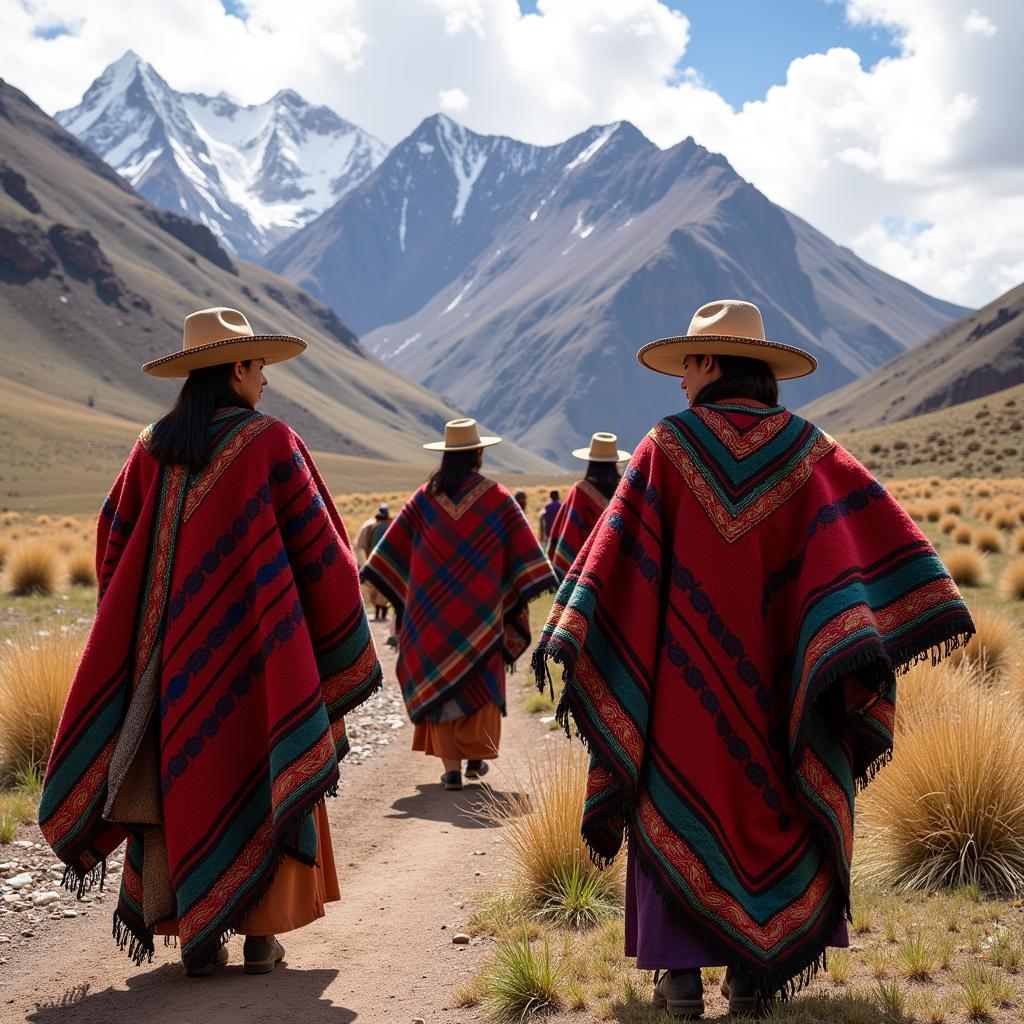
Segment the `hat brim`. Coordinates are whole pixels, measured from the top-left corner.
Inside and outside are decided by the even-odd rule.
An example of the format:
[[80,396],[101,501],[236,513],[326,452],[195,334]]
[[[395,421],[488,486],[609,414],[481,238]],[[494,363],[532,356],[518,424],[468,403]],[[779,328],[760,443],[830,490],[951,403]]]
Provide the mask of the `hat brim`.
[[480,438],[479,441],[469,445],[453,446],[449,446],[443,441],[426,443],[421,446],[426,450],[433,451],[467,451],[480,449],[500,443],[502,439],[500,437],[486,436]]
[[573,457],[584,461],[593,462],[602,462],[615,463],[628,461],[632,458],[632,454],[623,450],[617,450],[617,456],[591,456],[589,448],[581,448],[572,451]]
[[281,362],[299,355],[307,348],[307,343],[297,337],[278,335],[259,335],[245,338],[232,338],[209,343],[169,355],[146,363],[142,368],[147,375],[163,378],[182,378],[187,376],[192,370],[253,359],[264,359],[267,364]]
[[810,354],[798,348],[780,343],[730,336],[699,335],[662,338],[644,345],[637,353],[637,359],[643,365],[656,372],[675,377],[684,377],[681,365],[685,355],[727,355],[758,359],[768,364],[777,380],[795,379],[809,375],[817,369],[817,360]]

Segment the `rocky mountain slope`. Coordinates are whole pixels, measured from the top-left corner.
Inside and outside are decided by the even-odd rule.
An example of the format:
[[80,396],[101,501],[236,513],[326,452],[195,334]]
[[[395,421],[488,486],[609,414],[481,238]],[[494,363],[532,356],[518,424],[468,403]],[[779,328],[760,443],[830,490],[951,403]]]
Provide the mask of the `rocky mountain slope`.
[[[182,318],[189,311],[209,305],[228,305],[246,312],[256,331],[295,333],[311,343],[305,356],[268,369],[267,412],[285,417],[313,447],[353,456],[431,464],[420,443],[438,435],[455,410],[369,355],[337,315],[297,287],[265,269],[231,259],[205,227],[152,206],[94,154],[14,88],[0,81],[0,311],[5,326],[0,333],[1,376],[19,387],[5,390],[5,412],[10,412],[19,393],[35,402],[48,396],[134,423],[150,421],[172,401],[177,385],[142,375],[142,362],[180,348]],[[550,465],[508,444],[495,450],[493,464],[543,473]]]
[[94,80],[78,106],[58,113],[55,119],[114,167],[142,196],[154,204],[204,223],[233,253],[255,260],[271,245],[325,210],[372,173],[388,152],[384,144],[323,106],[313,106],[292,90],[282,90],[260,105],[240,106],[227,97],[177,92],[147,63],[130,50]]
[[682,404],[674,383],[636,365],[635,350],[649,339],[685,331],[694,310],[707,300],[736,295],[759,303],[770,338],[807,347],[820,360],[818,374],[783,389],[789,404],[799,404],[857,378],[964,312],[878,271],[770,201],[735,173],[725,159],[688,140],[663,152],[627,122],[595,127],[557,146],[535,147],[506,138],[474,134],[444,115],[435,115],[394,148],[370,177],[317,219],[271,250],[265,264],[302,285],[344,315],[369,348],[394,366],[491,423],[528,448],[565,463],[566,453],[598,429],[612,429],[631,447],[658,417]]
[[925,341],[847,386],[808,405],[805,413],[831,431],[855,430],[904,419],[979,398],[1024,381],[1024,283],[985,306],[940,329]]

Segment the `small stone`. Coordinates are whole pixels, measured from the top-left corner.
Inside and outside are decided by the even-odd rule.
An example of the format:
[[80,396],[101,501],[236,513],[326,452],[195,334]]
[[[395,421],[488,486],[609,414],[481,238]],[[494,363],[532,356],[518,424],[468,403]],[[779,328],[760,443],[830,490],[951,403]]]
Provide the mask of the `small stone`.
[[441,930],[447,930],[448,927],[447,924],[443,924],[440,926]]
[[11,941],[11,936],[7,934],[0,934],[0,944],[9,944]]
[[452,943],[458,945],[468,945],[471,940],[469,935],[464,933],[456,933],[452,939]]
[[473,856],[486,856],[486,851],[480,850],[475,850],[477,851],[473,851]]
[[478,870],[474,872],[474,876],[477,877],[481,877],[483,876],[483,872]]
[[60,897],[59,893],[52,891],[46,892],[38,892],[33,894],[32,899],[32,904],[36,907],[44,907],[59,901]]
[[412,1024],[425,1024],[424,1018],[419,1017],[415,1017],[417,1018],[413,1018]]
[[74,918],[78,916],[78,912],[72,909],[65,909],[62,916],[65,918]]
[[14,840],[10,845],[24,849],[31,849],[34,845],[31,841],[27,840]]
[[7,885],[13,890],[18,891],[31,884],[33,880],[33,873],[26,872],[17,875],[8,880]]
[[34,932],[31,928],[22,929],[20,933],[22,937],[28,938],[33,936]]

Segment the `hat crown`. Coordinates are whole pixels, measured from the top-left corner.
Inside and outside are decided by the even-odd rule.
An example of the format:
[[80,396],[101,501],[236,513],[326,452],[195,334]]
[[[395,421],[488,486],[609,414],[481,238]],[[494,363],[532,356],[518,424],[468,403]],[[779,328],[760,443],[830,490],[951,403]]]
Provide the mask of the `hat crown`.
[[758,307],[751,303],[739,300],[717,300],[705,304],[699,308],[692,318],[688,332],[688,336],[718,336],[744,338],[761,342],[766,340],[762,316]]
[[473,447],[480,444],[480,437],[476,420],[471,418],[461,418],[446,422],[444,439],[446,447],[453,448]]
[[590,456],[602,459],[611,458],[618,459],[618,438],[614,433],[604,432],[595,432],[592,436],[590,444]]
[[254,333],[246,317],[239,311],[226,307],[214,307],[190,313],[184,320],[183,339],[183,350],[227,340],[252,338]]

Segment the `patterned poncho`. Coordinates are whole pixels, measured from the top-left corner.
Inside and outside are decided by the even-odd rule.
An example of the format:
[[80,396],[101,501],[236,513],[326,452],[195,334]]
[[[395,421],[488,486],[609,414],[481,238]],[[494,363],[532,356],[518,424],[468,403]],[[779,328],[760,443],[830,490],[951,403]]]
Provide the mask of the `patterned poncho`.
[[615,857],[627,828],[639,863],[674,911],[729,962],[745,965],[765,993],[783,989],[815,968],[848,909],[855,792],[891,754],[897,671],[929,653],[946,653],[974,631],[969,613],[931,545],[878,481],[826,433],[782,408],[738,401],[698,407],[662,420],[639,446],[606,513],[559,589],[533,663],[542,686],[550,659],[562,665],[566,682],[557,714],[566,726],[570,715],[592,754],[582,833],[599,863]]
[[563,579],[595,526],[599,517],[608,504],[608,499],[588,480],[584,479],[572,485],[566,500],[560,507],[551,529],[547,550],[548,557],[559,581]]
[[453,707],[468,716],[490,702],[505,710],[505,666],[523,653],[531,643],[527,605],[533,597],[556,586],[555,577],[524,514],[506,488],[473,472],[454,497],[429,494],[425,484],[408,500],[363,567],[362,577],[382,591],[402,614],[397,673],[411,721],[438,720],[443,705],[448,718]]
[[138,963],[153,952],[153,924],[176,917],[183,959],[194,967],[207,962],[268,888],[284,853],[313,864],[317,853],[311,810],[338,782],[338,763],[348,750],[343,716],[380,686],[381,671],[366,623],[354,559],[338,512],[300,439],[286,425],[248,409],[218,412],[210,426],[213,459],[201,473],[159,464],[147,451],[148,431],[140,437],[104,505],[98,528],[97,565],[100,593],[97,615],[70,691],[47,769],[40,809],[41,832],[68,869],[64,883],[82,892],[102,877],[106,857],[128,838],[114,936]]

